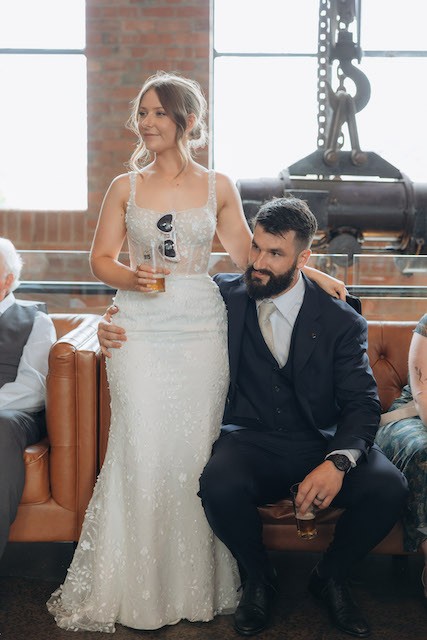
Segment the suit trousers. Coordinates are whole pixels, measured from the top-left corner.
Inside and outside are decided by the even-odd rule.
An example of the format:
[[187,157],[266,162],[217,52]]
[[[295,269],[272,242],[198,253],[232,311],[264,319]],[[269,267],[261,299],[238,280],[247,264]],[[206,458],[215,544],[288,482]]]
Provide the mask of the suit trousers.
[[[257,507],[289,496],[289,489],[292,484],[302,481],[307,474],[324,461],[326,450],[325,440],[314,433],[308,436],[306,432],[285,434],[244,429],[221,435],[214,445],[212,455],[200,478],[200,496],[211,528],[230,550],[238,562],[243,579],[266,580],[271,573],[267,553],[262,541],[262,524]],[[374,446],[366,457],[361,458],[358,464],[345,475],[342,488],[334,500],[332,506],[345,509],[336,526],[333,540],[320,562],[319,569],[323,577],[345,578],[356,564],[385,537],[399,517],[407,496],[407,485],[405,477],[386,457],[378,447]]]
[[17,510],[23,491],[25,479],[25,472],[23,454],[26,447],[37,442],[44,437],[46,432],[45,417],[45,411],[31,413],[15,410],[0,410],[0,558],[8,541],[9,529],[16,516]]

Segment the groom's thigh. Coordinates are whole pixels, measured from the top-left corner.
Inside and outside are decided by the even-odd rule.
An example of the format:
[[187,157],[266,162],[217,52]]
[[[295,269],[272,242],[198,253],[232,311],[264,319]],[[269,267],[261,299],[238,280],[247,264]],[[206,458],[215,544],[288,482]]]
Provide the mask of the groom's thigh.
[[201,492],[208,491],[222,494],[224,499],[229,500],[233,494],[246,498],[258,505],[276,501],[289,496],[289,489],[292,483],[302,480],[323,458],[323,450],[318,447],[302,447],[279,439],[276,434],[267,434],[246,430],[242,430],[221,436],[214,445],[212,455],[201,477]]

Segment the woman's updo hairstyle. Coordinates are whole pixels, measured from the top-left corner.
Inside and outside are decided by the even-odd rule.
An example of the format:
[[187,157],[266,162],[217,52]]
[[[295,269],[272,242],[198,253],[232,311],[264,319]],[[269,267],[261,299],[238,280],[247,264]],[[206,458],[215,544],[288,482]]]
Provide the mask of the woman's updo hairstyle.
[[[207,111],[207,104],[199,84],[195,81],[173,73],[159,71],[146,80],[137,97],[133,100],[131,114],[126,126],[138,136],[138,142],[128,164],[131,169],[138,171],[150,161],[150,153],[146,147],[139,131],[138,124],[140,105],[142,99],[149,90],[154,89],[165,112],[175,123],[177,127],[176,140],[179,152],[182,159],[182,167],[180,173],[185,169],[196,148],[203,147],[207,141],[207,132],[205,120]],[[192,113],[195,118],[194,126],[188,133],[188,143],[183,145],[183,139],[187,125],[187,119]]]

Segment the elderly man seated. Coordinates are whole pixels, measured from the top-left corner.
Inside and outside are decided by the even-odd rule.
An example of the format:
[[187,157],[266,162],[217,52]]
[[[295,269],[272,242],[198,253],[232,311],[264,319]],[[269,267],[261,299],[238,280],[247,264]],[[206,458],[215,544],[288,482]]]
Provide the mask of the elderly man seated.
[[26,447],[40,440],[46,432],[44,409],[45,401],[45,381],[48,368],[48,357],[50,348],[56,339],[56,335],[53,323],[47,314],[43,304],[17,300],[12,292],[19,286],[19,280],[23,261],[14,246],[8,239],[0,238],[0,558],[8,539],[10,526],[15,518],[24,487],[25,476],[23,454]]

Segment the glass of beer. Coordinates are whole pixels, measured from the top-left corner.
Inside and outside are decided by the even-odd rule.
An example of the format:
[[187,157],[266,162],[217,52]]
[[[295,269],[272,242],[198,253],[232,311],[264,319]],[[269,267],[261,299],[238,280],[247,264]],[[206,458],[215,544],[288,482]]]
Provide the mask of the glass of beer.
[[316,508],[312,503],[305,513],[301,513],[296,505],[295,500],[298,493],[299,483],[297,483],[291,486],[290,491],[293,503],[294,511],[296,520],[298,536],[305,540],[310,540],[317,536],[316,519]]
[[147,287],[151,292],[156,293],[165,292],[165,274],[161,272],[155,272],[159,269],[163,269],[165,265],[164,244],[161,238],[154,240],[148,241],[142,245],[142,262],[146,263],[154,269],[153,277],[156,281],[147,285]]

